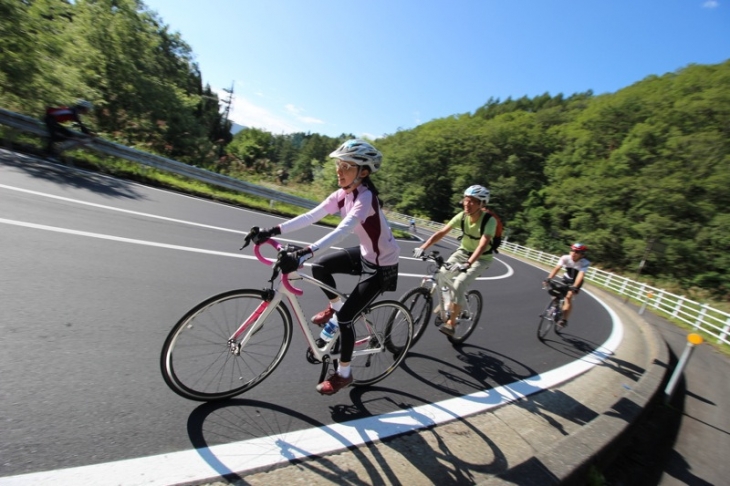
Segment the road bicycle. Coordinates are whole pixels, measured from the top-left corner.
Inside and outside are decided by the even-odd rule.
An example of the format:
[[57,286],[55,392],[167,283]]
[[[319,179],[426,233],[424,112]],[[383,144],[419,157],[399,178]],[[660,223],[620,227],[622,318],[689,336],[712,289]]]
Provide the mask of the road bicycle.
[[565,298],[570,289],[570,285],[559,279],[551,279],[547,281],[548,286],[543,286],[552,297],[547,306],[540,316],[540,320],[538,324],[537,332],[537,336],[539,340],[543,341],[551,329],[555,328],[555,332],[559,333],[560,329],[556,328],[556,323],[562,319],[563,315],[563,307]]
[[[298,300],[304,291],[294,287],[291,281],[300,280],[330,291],[346,299],[347,295],[299,271],[280,275],[279,263],[283,254],[300,248],[292,245],[283,246],[272,238],[254,246],[254,253],[260,262],[273,267],[269,286],[262,289],[246,289],[232,290],[211,297],[195,306],[182,317],[169,333],[161,352],[161,371],[166,384],[176,393],[191,400],[210,401],[227,399],[248,391],[269,376],[283,360],[292,339],[292,311],[307,342],[306,358],[309,363],[322,365],[319,382],[324,381],[330,364],[336,370],[340,354],[339,331],[328,343],[319,338],[319,327],[313,335]],[[392,300],[381,300],[368,305],[353,322],[356,338],[352,360],[353,386],[367,386],[377,383],[392,373],[404,359],[412,340],[413,324],[410,312],[402,303]],[[273,246],[279,254],[276,261],[265,258],[260,251],[263,244]],[[243,248],[248,245],[250,233]]]
[[[63,139],[57,140],[50,142],[51,151],[48,155],[52,158],[60,157],[62,153],[78,148],[86,147],[92,144],[96,138],[96,134],[91,134],[75,132],[72,136],[64,136]],[[78,125],[74,123],[73,128],[80,129]]]
[[[439,327],[449,319],[449,303],[454,301],[454,290],[452,279],[446,279],[445,287],[440,289],[437,278],[439,271],[442,267],[449,269],[450,265],[440,255],[438,251],[434,251],[421,257],[424,261],[429,261],[428,273],[424,276],[420,285],[408,291],[399,299],[408,309],[412,313],[414,328],[412,346],[423,336],[431,316],[435,312],[434,324]],[[461,344],[471,335],[476,328],[481,315],[483,299],[479,291],[470,289],[465,295],[467,304],[457,317],[454,336],[447,335],[448,340],[454,344]],[[436,303],[436,311],[434,312],[434,299]]]

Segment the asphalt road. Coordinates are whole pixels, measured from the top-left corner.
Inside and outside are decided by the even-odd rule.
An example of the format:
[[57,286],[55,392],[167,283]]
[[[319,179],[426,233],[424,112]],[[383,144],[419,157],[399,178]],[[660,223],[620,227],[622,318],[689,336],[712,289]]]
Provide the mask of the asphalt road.
[[[611,316],[601,304],[588,296],[580,298],[565,338],[542,343],[535,338],[537,317],[549,298],[539,285],[546,272],[501,254],[477,286],[485,298],[485,309],[478,329],[464,346],[454,347],[434,328],[429,329],[398,371],[376,386],[323,397],[314,391],[320,368],[306,363],[303,337],[296,333],[284,362],[266,381],[224,408],[225,412],[178,397],[166,387],[158,370],[161,345],[172,326],[190,307],[211,295],[235,288],[262,288],[269,275],[268,269],[256,261],[251,250],[238,251],[248,227],[273,225],[279,218],[22,157],[0,150],[0,243],[2,267],[0,289],[3,310],[0,325],[0,397],[0,477],[88,465],[182,451],[307,429],[446,400],[531,377],[579,359],[602,344],[611,332]],[[426,265],[409,257],[416,242],[403,241],[398,291],[384,296],[393,299],[419,283]],[[305,313],[314,314],[326,304],[318,289],[309,289],[301,301]],[[289,235],[295,242],[311,242],[329,230],[318,225]],[[341,288],[353,287],[354,278],[338,278]],[[454,245],[444,244],[441,251],[449,253]]]

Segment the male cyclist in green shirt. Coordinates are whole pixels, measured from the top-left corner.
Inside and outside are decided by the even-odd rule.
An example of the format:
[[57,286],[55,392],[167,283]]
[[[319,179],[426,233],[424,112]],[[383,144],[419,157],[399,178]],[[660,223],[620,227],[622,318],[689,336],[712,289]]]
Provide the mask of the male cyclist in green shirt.
[[[453,279],[455,302],[452,301],[448,320],[439,330],[445,334],[453,336],[456,320],[462,309],[466,304],[465,297],[466,292],[472,283],[491,265],[493,258],[492,243],[497,227],[496,218],[490,216],[484,209],[489,201],[490,193],[484,186],[474,185],[465,190],[462,202],[464,210],[456,215],[438,231],[431,236],[424,244],[414,249],[413,256],[420,259],[428,247],[439,241],[453,229],[458,227],[464,231],[459,248],[446,261],[451,264],[450,268],[442,267],[439,273],[439,285],[443,285],[443,279]],[[488,218],[486,224],[482,225],[484,218]]]

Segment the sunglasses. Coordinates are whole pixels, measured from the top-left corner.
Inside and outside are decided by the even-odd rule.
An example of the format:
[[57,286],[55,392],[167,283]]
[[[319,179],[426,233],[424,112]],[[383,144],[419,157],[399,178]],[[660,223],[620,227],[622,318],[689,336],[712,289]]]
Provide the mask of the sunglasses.
[[341,171],[346,172],[357,166],[354,164],[339,160],[338,159],[335,163],[338,170],[343,170]]

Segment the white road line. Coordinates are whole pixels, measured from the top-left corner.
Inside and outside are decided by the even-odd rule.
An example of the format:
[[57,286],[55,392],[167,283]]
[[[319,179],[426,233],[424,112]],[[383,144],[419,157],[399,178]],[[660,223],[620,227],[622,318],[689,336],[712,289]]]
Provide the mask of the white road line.
[[247,231],[243,231],[198,223],[146,213],[123,209],[111,206],[88,202],[56,195],[4,185],[0,183],[0,188],[11,190],[42,197],[54,199],[97,208],[145,217],[194,226],[228,232],[247,235]]
[[[209,229],[245,235],[247,231],[238,230],[156,215],[154,214],[128,210],[111,206],[88,202],[61,196],[0,184],[0,188],[52,199],[128,214]],[[84,236],[157,247],[241,258],[254,259],[256,258],[232,253],[227,253],[159,243],[127,238],[73,230],[50,226],[5,219],[0,219],[2,223],[82,236]],[[506,267],[506,273],[497,276],[476,278],[478,281],[510,278],[514,273],[513,269],[505,262],[495,257],[495,260]],[[281,241],[302,245],[306,245],[310,243],[299,240],[276,238]],[[423,274],[398,273],[400,277],[422,278]],[[410,257],[401,257],[399,258],[417,260]],[[340,247],[332,247],[336,249]]]
[[180,250],[215,255],[224,256],[247,259],[257,259],[253,256],[236,254],[175,245],[121,237],[83,231],[74,230],[63,228],[0,218],[0,223],[48,231],[95,238],[135,244],[162,248]]

